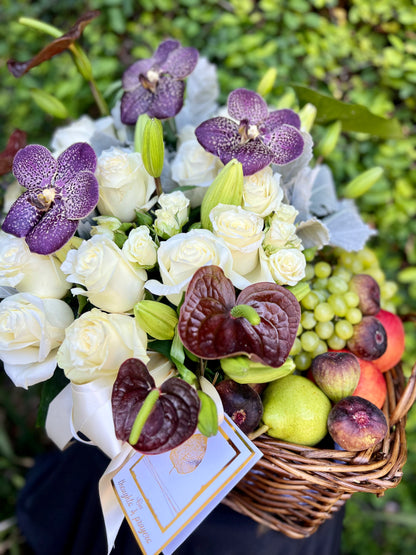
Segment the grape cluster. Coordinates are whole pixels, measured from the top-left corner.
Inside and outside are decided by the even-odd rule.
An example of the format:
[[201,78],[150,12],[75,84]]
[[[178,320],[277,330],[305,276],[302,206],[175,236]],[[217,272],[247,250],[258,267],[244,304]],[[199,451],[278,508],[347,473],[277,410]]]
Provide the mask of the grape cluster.
[[338,248],[328,251],[324,250],[307,262],[305,280],[310,285],[310,291],[301,300],[301,318],[297,336],[291,351],[297,369],[303,371],[308,370],[314,357],[331,349],[338,350],[345,348],[348,340],[353,336],[353,327],[361,321],[363,315],[359,307],[359,299],[358,294],[350,289],[350,281],[353,274],[369,274],[376,280],[380,287],[381,304],[383,308],[394,311],[391,301],[397,290],[397,285],[391,281],[387,281],[374,252],[369,247],[357,252],[348,252]]

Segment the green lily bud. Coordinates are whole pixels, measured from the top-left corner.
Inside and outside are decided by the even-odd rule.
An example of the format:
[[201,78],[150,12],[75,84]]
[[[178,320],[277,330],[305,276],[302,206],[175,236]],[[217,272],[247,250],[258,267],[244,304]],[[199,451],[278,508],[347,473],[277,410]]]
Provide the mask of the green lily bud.
[[311,130],[316,118],[317,110],[316,106],[310,103],[306,103],[303,107],[299,112],[299,116],[301,120],[301,127],[304,131],[309,132]]
[[335,121],[333,124],[329,125],[327,129],[325,134],[320,141],[317,146],[317,151],[319,155],[325,158],[329,156],[335,148],[339,138],[342,129],[342,125],[340,121]]
[[257,93],[264,97],[265,96],[270,93],[273,88],[277,75],[277,69],[272,67],[268,69],[260,81],[257,88]]
[[223,370],[227,377],[240,384],[261,383],[266,383],[281,378],[294,372],[295,368],[295,362],[289,357],[279,368],[264,365],[258,362],[255,362],[244,356],[237,356],[221,359],[220,363]]
[[163,128],[161,121],[155,118],[151,118],[145,123],[143,134],[142,155],[143,163],[147,172],[153,177],[156,178],[160,177],[163,168],[164,156]]
[[66,106],[59,100],[55,97],[48,93],[40,89],[31,89],[30,93],[31,93],[33,99],[38,106],[47,113],[55,117],[62,119],[66,119],[69,115]]
[[204,435],[208,437],[216,435],[218,428],[218,420],[217,409],[215,403],[211,398],[211,397],[202,391],[198,390],[197,392],[200,400],[200,410],[198,416],[198,430]]
[[384,171],[382,167],[377,166],[367,170],[355,178],[346,185],[343,192],[344,196],[348,198],[356,198],[364,194],[379,180],[382,175]]
[[146,300],[137,302],[134,308],[134,315],[138,323],[143,330],[151,336],[157,339],[164,340],[173,339],[178,320],[177,314],[174,309],[167,305],[156,301]]
[[235,159],[233,159],[224,166],[206,192],[201,205],[201,221],[203,228],[212,230],[212,225],[209,216],[212,209],[220,203],[237,206],[241,205],[243,188],[243,175],[242,164]]
[[144,129],[148,121],[150,121],[150,117],[146,114],[141,114],[138,118],[136,123],[134,137],[134,148],[136,152],[142,153],[143,147],[143,141]]

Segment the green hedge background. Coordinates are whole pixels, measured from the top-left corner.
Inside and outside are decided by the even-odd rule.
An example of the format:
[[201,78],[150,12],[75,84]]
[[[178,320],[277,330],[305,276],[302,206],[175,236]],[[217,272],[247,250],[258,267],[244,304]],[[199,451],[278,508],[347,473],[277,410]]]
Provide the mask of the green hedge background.
[[[342,133],[335,151],[325,160],[333,169],[341,197],[344,184],[361,172],[374,166],[383,166],[385,175],[357,203],[366,220],[380,230],[372,245],[379,255],[388,278],[399,282],[396,300],[400,314],[416,313],[416,142],[415,125],[416,85],[416,3],[411,0],[310,0],[178,0],[61,0],[57,4],[50,0],[28,1],[3,0],[0,16],[0,151],[4,148],[13,129],[20,128],[28,133],[28,142],[48,145],[53,129],[67,122],[47,115],[34,101],[30,89],[42,89],[55,96],[66,105],[72,120],[87,112],[93,117],[99,116],[88,86],[78,73],[67,51],[18,79],[11,76],[6,65],[8,58],[26,60],[33,57],[51,38],[18,22],[19,17],[32,17],[53,25],[65,32],[88,10],[100,10],[100,16],[87,26],[79,43],[92,61],[95,81],[110,105],[116,100],[123,71],[138,58],[148,56],[163,38],[172,37],[195,47],[212,62],[217,64],[223,103],[231,90],[241,86],[254,89],[268,68],[277,68],[277,80],[268,102],[295,108],[299,105],[291,84],[302,84],[347,102],[362,104],[379,116],[398,118],[403,132],[402,139],[384,139],[357,133]],[[344,554],[411,554],[416,541],[416,423],[413,410],[408,423],[409,458],[402,484],[381,498],[357,494],[347,503],[343,549]],[[41,431],[34,428],[38,388],[25,392],[15,391],[5,376],[1,375],[0,402],[0,469],[6,479],[0,480],[0,526],[0,553],[23,553],[24,545],[13,520],[14,501],[32,457],[47,447]],[[414,324],[408,322],[405,368],[407,375],[416,358]],[[312,129],[316,144],[325,133],[325,128],[317,125]],[[10,176],[2,180],[3,191],[10,181]]]

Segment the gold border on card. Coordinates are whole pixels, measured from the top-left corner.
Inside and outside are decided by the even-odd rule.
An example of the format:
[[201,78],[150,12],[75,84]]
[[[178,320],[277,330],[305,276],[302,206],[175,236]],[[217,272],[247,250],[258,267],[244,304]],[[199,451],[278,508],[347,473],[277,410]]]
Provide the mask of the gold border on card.
[[[188,504],[183,508],[167,526],[163,527],[160,522],[153,508],[142,490],[134,472],[134,467],[142,461],[145,455],[135,462],[129,471],[135,483],[151,513],[163,535],[181,515],[190,507],[197,497],[211,485],[218,477],[241,453],[230,437],[220,427],[218,430],[235,451],[235,454],[217,474],[195,494]],[[227,418],[227,423],[243,444],[251,455],[243,461],[243,462],[225,482],[221,483],[221,485],[204,503],[197,511],[193,513],[181,527],[174,533],[167,540],[153,555],[159,555],[168,544],[181,532],[189,525],[191,521],[207,507],[219,493],[223,489],[229,484],[250,461],[255,456],[256,452],[253,448],[251,442],[246,440],[239,429],[233,426]],[[134,536],[142,551],[146,553],[146,548],[141,541],[135,529],[131,519],[127,513],[112,479],[112,484],[124,514],[129,524]]]

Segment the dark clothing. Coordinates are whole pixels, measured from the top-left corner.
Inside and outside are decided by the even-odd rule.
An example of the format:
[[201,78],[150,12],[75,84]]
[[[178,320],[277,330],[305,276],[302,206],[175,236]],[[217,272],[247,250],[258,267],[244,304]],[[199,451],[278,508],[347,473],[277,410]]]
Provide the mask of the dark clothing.
[[[33,554],[40,555],[107,555],[106,538],[98,491],[98,482],[110,461],[98,448],[76,442],[62,452],[55,450],[41,456],[27,476],[27,482],[18,499],[17,511],[19,526]],[[309,538],[298,540],[291,539],[282,534],[260,526],[255,522],[220,504],[176,551],[174,555],[301,555],[337,555],[340,551],[343,509],[320,527],[316,533]],[[111,555],[140,555],[140,550],[128,525],[124,520]]]

